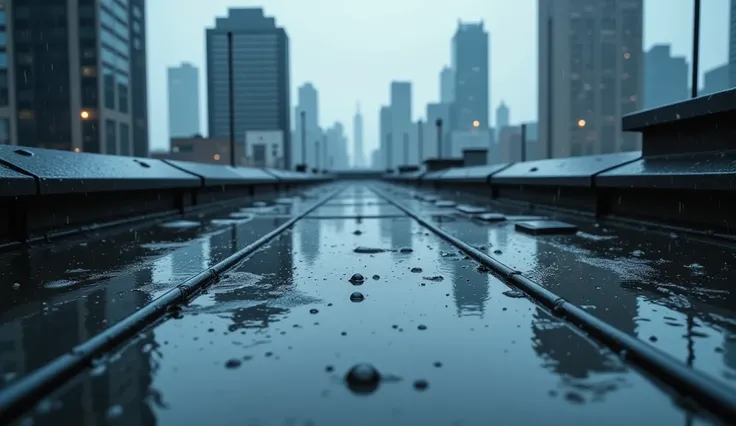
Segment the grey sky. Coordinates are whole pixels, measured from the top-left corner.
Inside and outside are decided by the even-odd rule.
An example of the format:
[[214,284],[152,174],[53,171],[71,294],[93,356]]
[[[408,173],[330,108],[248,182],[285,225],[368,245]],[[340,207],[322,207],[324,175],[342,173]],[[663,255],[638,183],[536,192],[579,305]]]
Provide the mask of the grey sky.
[[[296,88],[305,81],[312,81],[319,90],[321,126],[328,125],[335,121],[343,122],[348,136],[352,135],[352,120],[357,100],[361,103],[364,119],[366,156],[377,146],[378,107],[388,102],[389,82],[396,79],[413,81],[413,115],[415,119],[424,115],[426,103],[439,99],[439,69],[449,62],[450,42],[459,18],[469,21],[483,20],[490,35],[491,111],[503,100],[511,108],[511,123],[536,119],[537,109],[537,0],[260,0],[154,0],[148,2],[148,51],[150,135],[152,149],[168,149],[166,68],[184,61],[193,63],[200,68],[202,132],[206,133],[206,88],[204,84],[205,28],[213,24],[216,16],[226,15],[227,8],[262,6],[290,36],[292,103],[296,104]],[[657,43],[672,43],[675,54],[690,56],[692,31],[692,0],[645,0],[645,48]],[[728,0],[704,0],[701,18],[701,71],[725,63],[728,53]]]

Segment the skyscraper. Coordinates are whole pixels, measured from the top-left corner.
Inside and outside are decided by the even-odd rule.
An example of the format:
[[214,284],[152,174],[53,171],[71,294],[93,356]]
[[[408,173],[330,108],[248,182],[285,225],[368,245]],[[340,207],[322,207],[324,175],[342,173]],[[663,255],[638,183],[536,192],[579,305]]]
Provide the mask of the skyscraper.
[[379,123],[380,163],[374,165],[374,167],[389,168],[392,161],[391,154],[391,134],[392,130],[391,125],[391,108],[388,106],[381,106],[379,114]]
[[451,125],[452,130],[467,131],[475,129],[485,130],[489,128],[489,36],[482,23],[464,23],[460,22],[452,40],[452,66],[455,82],[452,121]]
[[345,135],[343,125],[339,122],[335,122],[332,126],[325,131],[328,148],[326,162],[326,169],[346,169],[349,165],[347,150],[347,139]]
[[114,154],[148,156],[144,0],[95,2],[90,0],[57,0],[53,6],[42,2],[3,2],[0,15],[4,25],[0,61],[0,108],[7,112],[0,117],[0,142],[37,147]]
[[504,128],[509,126],[510,114],[509,108],[505,104],[502,100],[496,111],[496,127],[500,132]]
[[440,73],[440,103],[452,103],[454,99],[455,89],[455,77],[453,69],[447,66],[444,66]]
[[540,149],[544,150],[543,159],[636,150],[640,146],[638,134],[621,132],[621,116],[641,109],[643,90],[643,60],[642,56],[643,0],[610,1],[586,0],[539,0],[538,32],[539,42],[539,133]]
[[730,9],[729,42],[729,54],[730,76],[729,87],[733,88],[736,87],[736,0],[730,0]]
[[[298,103],[295,109],[294,121],[295,125],[295,130],[293,141],[293,151],[292,159],[295,164],[305,163],[302,153],[302,134],[305,138],[306,152],[306,165],[311,168],[316,167],[317,159],[317,142],[321,137],[321,132],[319,125],[318,92],[312,83],[307,82],[298,88]],[[305,113],[304,133],[302,133],[301,111]]]
[[[229,95],[231,88],[234,100],[234,132],[237,143],[246,143],[246,156],[250,164],[261,166],[284,167],[291,165],[291,137],[289,61],[289,39],[284,29],[277,26],[274,18],[265,16],[262,8],[229,9],[227,17],[218,17],[214,28],[207,29],[206,34],[208,105],[208,118],[210,138],[228,138],[230,133],[229,122],[230,114]],[[228,60],[228,33],[232,33],[233,88],[229,85]]]
[[189,137],[200,133],[199,114],[199,76],[198,69],[190,63],[184,63],[179,66],[168,68],[168,92],[169,138],[182,137]]
[[675,57],[671,56],[671,45],[656,45],[644,54],[644,95],[643,104],[644,108],[652,108],[681,101],[689,97],[688,66],[685,56]]
[[353,124],[354,137],[353,138],[353,165],[356,167],[366,167],[363,146],[363,119],[360,110],[360,105],[358,104],[356,108],[356,113],[354,117]]
[[[391,117],[391,141],[389,147],[391,152],[390,157],[390,162],[386,167],[393,168],[403,164],[404,154],[407,150],[404,146],[410,143],[409,139],[409,135],[411,124],[411,99],[412,91],[410,82],[394,81],[390,85]],[[412,151],[410,147],[408,151]]]

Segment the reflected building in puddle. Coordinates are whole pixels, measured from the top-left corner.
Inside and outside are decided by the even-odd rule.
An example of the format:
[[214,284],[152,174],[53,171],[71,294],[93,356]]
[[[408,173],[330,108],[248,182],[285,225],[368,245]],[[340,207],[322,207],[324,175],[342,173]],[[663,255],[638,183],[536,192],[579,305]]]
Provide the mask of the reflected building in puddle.
[[309,267],[313,265],[319,253],[321,241],[321,232],[322,220],[318,219],[304,219],[299,222],[298,226],[293,231],[298,234],[299,243],[300,250]]
[[[446,258],[452,264],[454,277],[453,284],[453,294],[458,316],[483,316],[485,311],[485,305],[489,297],[489,273],[478,271],[476,262],[464,259],[465,255],[461,253],[457,256]],[[488,243],[488,235],[487,230],[464,223],[463,226],[452,227],[451,233],[458,238],[476,248],[486,247]],[[457,251],[453,246],[450,250]]]

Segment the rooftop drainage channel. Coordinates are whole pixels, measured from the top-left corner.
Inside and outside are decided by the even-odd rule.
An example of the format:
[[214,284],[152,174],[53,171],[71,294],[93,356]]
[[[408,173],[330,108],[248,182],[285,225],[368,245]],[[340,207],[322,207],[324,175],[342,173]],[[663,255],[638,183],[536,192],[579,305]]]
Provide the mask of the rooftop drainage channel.
[[340,192],[341,187],[317,201],[311,206],[251,244],[209,268],[190,278],[103,332],[93,337],[8,387],[0,391],[0,424],[9,424],[31,408],[45,396],[86,368],[97,358],[112,350],[160,318],[172,308],[187,301],[212,284],[225,272],[275,238]]
[[694,370],[663,352],[617,329],[567,301],[540,285],[525,277],[518,271],[511,268],[436,226],[377,188],[372,188],[376,194],[382,197],[435,234],[458,248],[502,278],[506,283],[516,287],[527,295],[530,299],[549,311],[554,316],[562,319],[581,330],[667,385],[686,399],[690,399],[714,414],[726,419],[736,419],[736,394],[733,390],[701,373]]

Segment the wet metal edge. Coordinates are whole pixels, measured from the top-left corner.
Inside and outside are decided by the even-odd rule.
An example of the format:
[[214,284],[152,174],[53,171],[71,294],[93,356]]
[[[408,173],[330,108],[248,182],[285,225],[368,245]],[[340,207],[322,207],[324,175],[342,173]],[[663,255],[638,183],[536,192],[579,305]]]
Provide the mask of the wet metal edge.
[[118,346],[163,316],[169,309],[185,302],[218,280],[221,274],[234,267],[245,258],[253,253],[291,227],[298,221],[334,197],[342,189],[336,189],[278,227],[249,245],[175,287],[124,319],[32,373],[21,379],[15,384],[0,392],[0,424],[8,424],[29,409],[46,395],[91,365],[92,361]]
[[375,193],[404,212],[423,226],[462,251],[523,292],[532,300],[548,310],[553,315],[566,321],[594,338],[629,361],[650,373],[684,397],[689,398],[718,416],[732,419],[736,418],[736,396],[733,391],[720,383],[690,368],[663,352],[631,336],[600,320],[581,308],[572,304],[544,287],[525,277],[520,273],[434,225],[394,199],[378,188],[372,187]]

